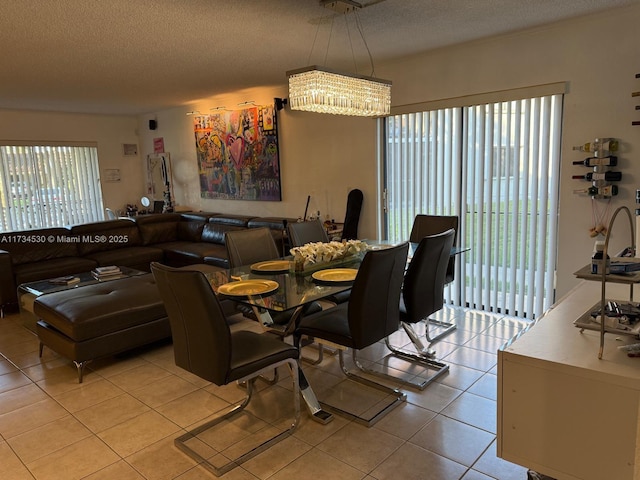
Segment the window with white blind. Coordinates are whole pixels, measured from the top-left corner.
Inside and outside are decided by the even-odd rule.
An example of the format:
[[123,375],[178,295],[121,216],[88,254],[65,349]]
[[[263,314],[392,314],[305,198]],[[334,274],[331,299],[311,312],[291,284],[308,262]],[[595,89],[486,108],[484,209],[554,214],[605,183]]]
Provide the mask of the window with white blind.
[[452,304],[532,318],[541,315],[553,302],[556,256],[562,93],[537,97],[461,106],[390,116],[386,122],[385,182],[387,191],[386,220],[388,239],[395,241],[407,240],[416,214],[459,215],[458,245],[471,249],[456,258],[456,280],[446,288],[446,301]]
[[12,145],[5,143],[0,146],[0,231],[14,231],[68,225],[100,220],[104,219],[104,213],[98,166],[97,147],[93,145]]

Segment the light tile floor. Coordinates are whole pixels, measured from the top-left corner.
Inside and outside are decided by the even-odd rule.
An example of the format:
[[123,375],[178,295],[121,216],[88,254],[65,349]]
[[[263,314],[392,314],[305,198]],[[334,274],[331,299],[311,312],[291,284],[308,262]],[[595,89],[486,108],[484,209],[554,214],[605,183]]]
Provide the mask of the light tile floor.
[[[45,347],[43,358],[38,358],[38,342],[19,313],[0,319],[0,476],[3,480],[140,479],[170,479],[191,480],[216,478],[175,448],[172,439],[243,396],[243,392],[236,384],[218,388],[174,366],[172,345],[165,343],[90,364],[83,384],[78,384],[74,365]],[[526,320],[455,308],[444,308],[439,318],[454,320],[459,329],[435,346],[439,357],[450,365],[450,371],[421,392],[406,387],[407,401],[369,429],[339,416],[325,426],[312,421],[304,411],[296,434],[226,474],[224,479],[339,479],[526,480],[526,469],[496,458],[496,349],[528,324]],[[278,423],[288,408],[273,409],[273,405],[290,405],[290,377],[281,373],[281,380],[275,387],[262,386],[252,402],[254,415]],[[302,365],[319,398],[344,383],[336,357],[327,355],[319,366]],[[389,351],[380,343],[362,353],[369,362],[379,362]],[[234,328],[256,329],[256,323],[233,316]],[[395,345],[409,342],[402,332],[392,338]],[[389,367],[404,368],[400,363],[384,363]],[[421,374],[413,365],[411,375]],[[358,392],[345,400],[360,398]]]

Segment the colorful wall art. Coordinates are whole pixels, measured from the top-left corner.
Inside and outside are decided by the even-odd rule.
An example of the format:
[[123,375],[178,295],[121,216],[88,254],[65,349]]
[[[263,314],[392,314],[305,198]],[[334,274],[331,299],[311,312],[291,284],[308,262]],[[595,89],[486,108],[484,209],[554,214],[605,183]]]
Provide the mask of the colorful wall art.
[[274,201],[281,201],[281,191],[276,114],[273,104],[266,106],[253,106],[239,110],[218,112],[207,115],[194,115],[194,127],[199,169],[201,197],[209,199],[224,199]]

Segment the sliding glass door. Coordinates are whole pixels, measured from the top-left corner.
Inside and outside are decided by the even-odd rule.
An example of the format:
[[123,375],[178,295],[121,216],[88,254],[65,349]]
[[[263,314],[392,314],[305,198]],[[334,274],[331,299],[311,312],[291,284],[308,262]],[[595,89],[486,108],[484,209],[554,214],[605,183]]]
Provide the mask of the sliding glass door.
[[450,108],[392,116],[387,119],[385,165],[387,232],[389,240],[399,241],[408,239],[415,214],[456,215],[460,217],[459,245],[471,249],[458,257],[456,263],[456,281],[447,287],[446,299],[449,303],[532,318],[544,312],[553,302],[556,258],[558,195],[562,94]]

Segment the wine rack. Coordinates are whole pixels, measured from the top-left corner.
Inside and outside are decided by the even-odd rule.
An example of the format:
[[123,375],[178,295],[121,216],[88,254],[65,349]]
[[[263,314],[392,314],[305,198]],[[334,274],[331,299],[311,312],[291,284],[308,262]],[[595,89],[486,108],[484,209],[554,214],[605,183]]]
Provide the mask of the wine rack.
[[596,138],[594,141],[572,149],[590,153],[594,156],[588,157],[581,161],[574,161],[573,164],[585,166],[593,170],[586,174],[573,176],[574,179],[581,179],[590,181],[591,185],[587,188],[574,190],[574,194],[583,194],[589,196],[594,199],[608,199],[618,194],[618,186],[614,182],[621,180],[622,174],[619,172],[609,170],[609,168],[617,166],[618,158],[616,155],[619,143],[617,139],[613,138]]
[[[640,97],[640,91],[635,91],[637,92],[632,92],[632,97]],[[632,125],[635,126],[640,126],[640,121],[632,121]],[[639,73],[635,75],[636,80],[637,79],[640,79],[640,73]],[[635,108],[635,110],[640,110],[640,105],[636,105]]]

